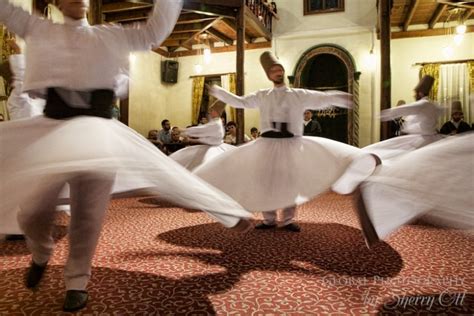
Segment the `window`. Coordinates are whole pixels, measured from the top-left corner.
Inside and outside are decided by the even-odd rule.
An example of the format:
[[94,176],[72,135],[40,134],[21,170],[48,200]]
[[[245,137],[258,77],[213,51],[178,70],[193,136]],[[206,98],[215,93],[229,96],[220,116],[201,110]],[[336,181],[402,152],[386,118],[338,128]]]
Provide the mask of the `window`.
[[344,0],[304,0],[304,15],[323,13],[327,13],[334,12],[344,11]]

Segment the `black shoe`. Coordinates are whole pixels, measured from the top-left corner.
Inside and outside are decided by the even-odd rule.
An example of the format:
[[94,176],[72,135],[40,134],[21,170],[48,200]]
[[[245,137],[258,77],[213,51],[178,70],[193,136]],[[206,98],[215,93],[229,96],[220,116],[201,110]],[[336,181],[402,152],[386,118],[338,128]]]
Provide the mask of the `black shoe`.
[[63,306],[63,311],[70,312],[76,311],[81,309],[85,307],[87,304],[88,299],[88,295],[87,291],[83,290],[67,290],[65,300]]
[[11,235],[6,235],[5,240],[8,241],[18,241],[25,240],[25,236],[20,234],[9,234]]
[[380,241],[375,229],[369,216],[361,193],[360,188],[358,188],[355,193],[355,205],[358,217],[366,244],[369,249],[374,245]]
[[255,225],[255,229],[271,229],[276,228],[277,225],[275,224],[266,224],[262,222],[263,223],[259,223]]
[[41,280],[47,265],[47,262],[43,265],[39,265],[32,261],[29,269],[26,275],[25,283],[26,287],[31,289],[36,287],[38,285]]
[[297,224],[295,223],[292,223],[288,224],[282,227],[285,230],[293,232],[299,232],[301,231],[301,227]]

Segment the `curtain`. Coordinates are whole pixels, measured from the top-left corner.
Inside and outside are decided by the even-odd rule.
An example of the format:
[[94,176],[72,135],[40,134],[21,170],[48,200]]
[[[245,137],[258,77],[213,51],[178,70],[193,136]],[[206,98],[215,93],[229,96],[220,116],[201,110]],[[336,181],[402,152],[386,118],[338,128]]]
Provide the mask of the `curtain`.
[[440,125],[451,119],[451,105],[453,101],[457,100],[461,101],[464,117],[464,122],[471,123],[473,119],[472,106],[469,102],[470,88],[472,85],[472,78],[470,81],[470,70],[467,63],[459,63],[457,64],[452,64],[440,65],[439,70],[439,81],[438,100],[439,104],[446,107],[447,109],[446,113],[440,119]]
[[[222,88],[230,92],[235,94],[236,92],[236,76],[235,72],[230,74],[222,75],[221,78],[221,82]],[[228,106],[226,106],[226,111],[228,119],[228,121],[236,121],[236,109],[232,107]]]
[[433,77],[435,80],[429,96],[430,100],[437,101],[439,84],[439,72],[440,64],[426,64],[424,65],[423,65],[420,71],[420,79],[425,75],[429,75]]
[[205,77],[203,76],[198,76],[200,77],[195,77],[193,78],[192,89],[192,124],[197,126],[199,117],[200,111],[200,109],[202,101],[204,89]]

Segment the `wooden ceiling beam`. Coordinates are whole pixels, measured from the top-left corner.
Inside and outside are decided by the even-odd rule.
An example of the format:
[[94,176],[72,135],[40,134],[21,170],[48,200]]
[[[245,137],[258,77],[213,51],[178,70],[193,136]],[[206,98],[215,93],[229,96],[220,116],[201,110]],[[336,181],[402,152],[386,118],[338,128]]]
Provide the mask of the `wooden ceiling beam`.
[[111,3],[106,3],[102,5],[102,14],[106,13],[123,12],[123,11],[130,12],[128,11],[147,9],[147,7],[150,11],[153,7],[153,5],[151,4],[142,3],[128,2],[115,2]]
[[211,28],[214,23],[223,19],[222,17],[219,17],[213,21],[209,23],[204,27],[187,40],[181,44],[181,46],[187,48],[188,50],[192,50],[192,41],[193,41],[198,38],[199,35]]
[[[238,29],[237,28],[237,26],[234,20],[224,19],[221,21],[226,24],[234,30]],[[245,35],[245,41],[248,43],[252,43],[252,38],[246,34]]]
[[462,17],[462,21],[464,21],[464,22],[468,20],[474,11],[473,9],[470,9],[466,10],[466,11]]
[[215,19],[214,20],[209,22],[209,21],[205,23],[198,23],[188,24],[176,25],[172,32],[173,34],[176,33],[186,33],[190,32],[194,33],[199,31],[214,21]]
[[243,5],[243,1],[241,0],[184,0],[184,6],[186,6],[190,4],[199,4],[211,6],[220,6],[227,7],[238,8]]
[[407,31],[410,24],[412,20],[417,7],[420,1],[421,0],[412,0],[409,7],[406,18],[405,19],[403,27],[403,31]]
[[161,48],[154,48],[151,50],[161,55],[162,56],[169,58],[170,57],[170,53]]
[[212,28],[209,28],[207,31],[209,34],[218,40],[224,42],[229,45],[233,45],[234,40],[230,38],[224,34]]
[[211,16],[215,16],[231,18],[235,18],[235,12],[233,8],[231,8],[220,6],[211,6],[204,4],[196,3],[188,1],[185,1],[183,8],[183,11],[189,12],[193,12],[199,14]]
[[[434,29],[418,30],[402,32],[404,31],[398,32],[392,32],[391,35],[392,40],[393,39],[408,38],[416,37],[435,36],[445,35],[449,33],[450,34],[454,34],[455,32],[454,28],[450,30],[449,28],[438,28]],[[474,26],[468,26],[466,32],[467,33],[469,33],[474,32]]]
[[[190,56],[200,55],[202,54],[202,50],[198,49],[192,49],[194,50],[182,51],[176,51],[169,53],[168,57],[172,58]],[[245,48],[246,50],[255,49],[270,48],[271,46],[271,42],[258,42],[260,43],[255,43],[245,44]],[[218,47],[212,48],[211,51],[213,53],[218,53],[231,52],[236,51],[236,47],[237,46],[233,45],[232,46]]]
[[447,5],[445,4],[438,4],[435,10],[435,11],[430,19],[429,24],[429,28],[432,29],[433,29],[436,24],[439,20],[442,15],[445,11],[447,7]]
[[149,15],[150,11],[150,9],[146,8],[144,9],[136,9],[128,11],[120,11],[105,13],[105,18],[104,20],[108,22],[118,22],[125,21],[140,20],[147,19]]
[[176,24],[185,24],[200,23],[215,19],[215,17],[203,16],[203,15],[190,12],[187,14],[182,14],[179,18]]

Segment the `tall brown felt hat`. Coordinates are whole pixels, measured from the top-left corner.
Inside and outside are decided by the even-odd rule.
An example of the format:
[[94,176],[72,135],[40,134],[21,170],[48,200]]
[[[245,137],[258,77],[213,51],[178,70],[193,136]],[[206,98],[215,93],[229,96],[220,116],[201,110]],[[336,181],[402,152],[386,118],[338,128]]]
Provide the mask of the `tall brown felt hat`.
[[265,51],[267,52],[262,53],[260,57],[260,61],[262,66],[268,77],[269,69],[270,71],[271,67],[277,65],[284,69],[283,65],[279,62],[277,58],[269,51]]
[[425,75],[420,81],[414,89],[416,92],[420,92],[424,94],[425,96],[428,95],[434,83],[434,79],[435,80],[432,76],[429,75]]
[[9,62],[7,60],[6,62],[0,63],[0,76],[6,81],[4,82],[10,83],[12,79],[12,74]]
[[453,101],[451,107],[451,114],[458,113],[463,113],[462,106],[461,102],[457,100],[455,101]]
[[221,116],[224,111],[226,104],[223,102],[219,100],[215,100],[210,106],[209,105],[208,112],[215,111]]

